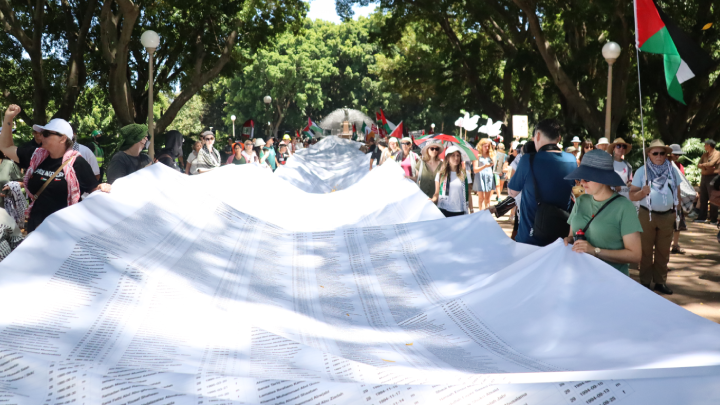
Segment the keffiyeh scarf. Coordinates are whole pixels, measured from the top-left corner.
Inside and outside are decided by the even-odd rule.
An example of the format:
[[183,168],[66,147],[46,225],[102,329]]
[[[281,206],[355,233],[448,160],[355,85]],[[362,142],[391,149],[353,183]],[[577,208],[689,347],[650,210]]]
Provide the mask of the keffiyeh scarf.
[[208,170],[220,167],[220,156],[218,151],[214,147],[210,150],[204,145],[200,150],[198,154],[197,160],[198,164],[198,169],[204,170]]
[[4,207],[7,212],[15,221],[19,228],[23,229],[24,225],[25,211],[27,207],[27,202],[21,190],[20,183],[13,181],[6,184],[9,188],[4,199]]
[[[63,169],[64,177],[67,183],[68,189],[68,193],[67,202],[68,206],[78,203],[80,199],[80,186],[73,166],[75,159],[81,154],[73,149],[67,150],[62,159],[63,163],[70,160]],[[37,148],[33,154],[24,178],[24,184],[27,185],[37,167],[49,156],[49,152],[42,148]],[[25,216],[29,216],[35,201],[35,197],[26,187],[26,192],[31,199],[31,203],[25,212]]]
[[[662,165],[656,165],[651,162],[650,158],[647,158],[646,165],[646,177],[652,189],[658,192],[663,198],[663,203],[667,205],[667,195],[669,192],[672,196],[674,206],[678,206],[677,191],[672,189],[671,185],[675,184],[675,175],[670,161],[666,160]],[[653,204],[651,200],[649,204]]]

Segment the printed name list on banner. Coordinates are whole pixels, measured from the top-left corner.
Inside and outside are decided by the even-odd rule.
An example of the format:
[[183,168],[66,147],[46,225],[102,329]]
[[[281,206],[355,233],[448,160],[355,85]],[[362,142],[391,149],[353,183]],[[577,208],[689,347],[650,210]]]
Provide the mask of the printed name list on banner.
[[[487,212],[441,220],[418,189],[408,194],[407,180],[385,168],[395,187],[367,174],[345,190],[324,194],[302,191],[286,183],[270,183],[299,204],[325,205],[319,225],[302,229],[290,224],[291,215],[273,223],[274,204],[253,205],[245,195],[202,189],[198,178],[187,178],[159,164],[120,180],[112,194],[98,194],[51,217],[0,265],[0,381],[0,404],[486,404],[651,404],[704,403],[720,396],[720,327],[667,302],[593,257],[576,254],[559,242],[541,249],[512,242]],[[409,215],[385,215],[378,198],[408,206]],[[251,174],[260,168],[229,167],[207,175],[209,183],[224,181],[225,169]],[[339,214],[347,210],[363,220],[353,227]],[[380,196],[367,193],[375,181],[385,192]],[[250,189],[262,191],[262,180]],[[374,212],[384,221],[372,221]],[[190,186],[201,192],[187,193]]]

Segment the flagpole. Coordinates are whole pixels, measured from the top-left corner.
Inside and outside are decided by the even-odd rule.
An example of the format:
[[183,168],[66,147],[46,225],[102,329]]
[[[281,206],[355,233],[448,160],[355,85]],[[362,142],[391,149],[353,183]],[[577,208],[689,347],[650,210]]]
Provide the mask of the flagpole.
[[[638,77],[639,101],[641,124],[642,149],[643,157],[643,165],[647,166],[647,161],[645,148],[644,131],[643,104],[642,103],[641,79],[640,72],[640,66],[639,49],[636,42],[635,46],[636,50],[637,65]],[[652,221],[651,212],[651,204],[650,197],[648,194],[647,199],[648,207],[649,221]],[[644,173],[645,181],[645,185],[648,185],[648,179],[647,172],[648,168],[645,166]],[[611,153],[615,153],[612,150]]]

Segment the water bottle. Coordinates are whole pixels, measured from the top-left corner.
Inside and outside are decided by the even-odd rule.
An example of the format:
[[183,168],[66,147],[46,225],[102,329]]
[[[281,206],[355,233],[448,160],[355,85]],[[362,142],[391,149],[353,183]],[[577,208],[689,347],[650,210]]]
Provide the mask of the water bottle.
[[580,230],[578,230],[574,236],[574,241],[576,242],[580,240],[586,240],[585,234],[581,228]]

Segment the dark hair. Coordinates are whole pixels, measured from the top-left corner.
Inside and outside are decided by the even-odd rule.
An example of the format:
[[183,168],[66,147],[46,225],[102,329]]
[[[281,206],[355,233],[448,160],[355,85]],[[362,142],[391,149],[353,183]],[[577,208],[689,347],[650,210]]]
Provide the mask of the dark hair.
[[537,152],[534,141],[527,141],[523,147],[523,154],[537,153],[535,152]]
[[[560,127],[555,120],[551,119],[546,119],[539,122],[538,123],[535,128],[536,131],[540,131],[543,137],[550,141],[557,141],[560,136]],[[535,133],[532,135],[535,136]]]
[[705,142],[706,145],[710,145],[713,148],[717,147],[716,146],[716,142],[714,140],[710,139],[706,139]]
[[579,159],[581,162],[583,157],[586,152],[585,151],[586,147],[590,147],[592,151],[593,150],[596,149],[594,144],[590,141],[586,139],[581,143],[580,148],[581,146],[581,153]]
[[388,143],[387,140],[383,139],[382,139],[377,142],[377,145],[385,147],[388,147]]
[[69,150],[73,148],[74,142],[70,137],[67,137],[65,144],[66,148],[66,150]]

